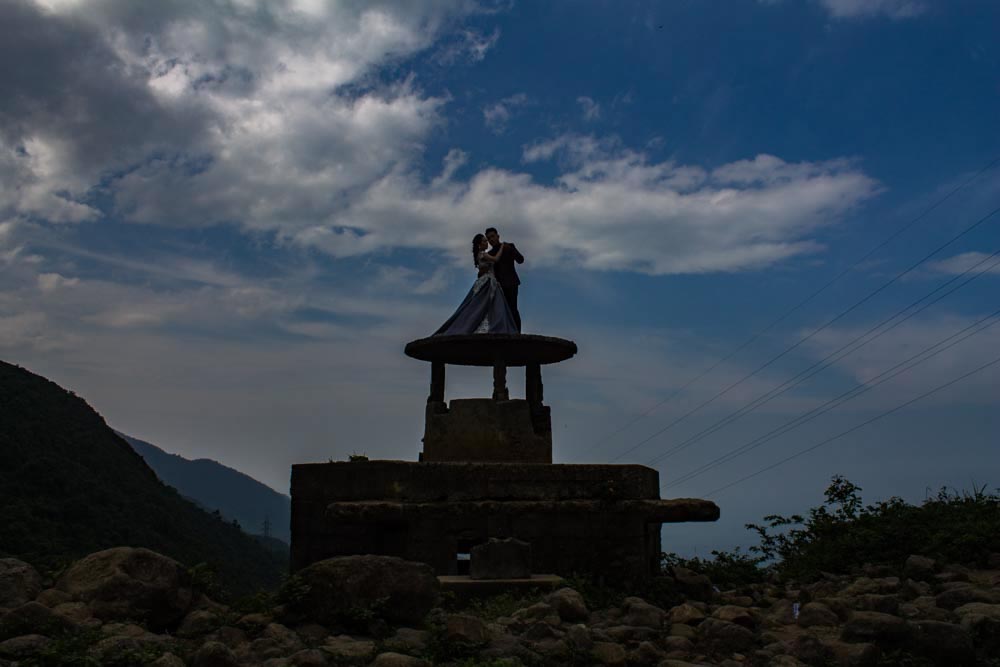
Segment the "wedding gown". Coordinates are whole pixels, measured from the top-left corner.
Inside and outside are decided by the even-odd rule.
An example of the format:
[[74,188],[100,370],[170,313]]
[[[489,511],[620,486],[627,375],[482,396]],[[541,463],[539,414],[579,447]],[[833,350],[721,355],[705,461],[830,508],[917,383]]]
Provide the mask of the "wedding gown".
[[502,291],[493,273],[493,262],[482,259],[486,252],[482,251],[477,256],[477,268],[485,273],[477,278],[470,291],[452,316],[436,331],[433,335],[460,335],[478,333],[505,334],[514,334],[518,332],[514,319]]

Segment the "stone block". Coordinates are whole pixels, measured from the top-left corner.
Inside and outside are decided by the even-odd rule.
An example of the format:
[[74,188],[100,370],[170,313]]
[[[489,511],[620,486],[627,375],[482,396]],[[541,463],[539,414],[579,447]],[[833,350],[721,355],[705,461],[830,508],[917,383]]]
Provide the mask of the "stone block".
[[531,544],[514,538],[502,539],[490,538],[487,542],[473,547],[471,551],[470,574],[471,579],[515,579],[531,577]]
[[428,404],[425,417],[424,449],[420,460],[428,462],[493,462],[552,463],[551,419],[548,406],[532,405],[524,400],[456,399],[445,409],[437,402]]

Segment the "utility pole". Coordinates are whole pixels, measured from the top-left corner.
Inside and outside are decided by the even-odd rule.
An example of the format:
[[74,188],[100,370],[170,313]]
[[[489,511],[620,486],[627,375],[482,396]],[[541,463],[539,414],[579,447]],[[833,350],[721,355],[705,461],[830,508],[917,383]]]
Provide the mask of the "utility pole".
[[271,529],[271,523],[268,516],[265,516],[265,519],[263,523],[263,536],[270,539],[271,535],[270,527]]

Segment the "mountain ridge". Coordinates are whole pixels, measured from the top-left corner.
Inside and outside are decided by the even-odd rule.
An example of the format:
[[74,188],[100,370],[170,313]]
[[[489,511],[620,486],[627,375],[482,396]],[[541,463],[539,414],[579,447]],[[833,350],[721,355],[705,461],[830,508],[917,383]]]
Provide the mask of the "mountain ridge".
[[225,519],[237,521],[246,533],[264,535],[263,523],[267,519],[270,523],[270,536],[286,543],[290,543],[290,497],[275,490],[249,475],[215,460],[207,458],[190,459],[167,451],[149,442],[115,430],[146,462],[163,482],[175,488],[183,496],[195,502],[208,511],[218,510]]
[[287,558],[266,548],[231,523],[202,510],[161,481],[149,464],[82,398],[51,381],[21,367],[0,360],[0,557],[17,557],[45,570],[59,570],[71,561],[89,553],[117,546],[145,547],[174,558],[189,567],[204,563],[216,573],[216,581],[232,594],[246,594],[262,588],[275,588],[287,569]]

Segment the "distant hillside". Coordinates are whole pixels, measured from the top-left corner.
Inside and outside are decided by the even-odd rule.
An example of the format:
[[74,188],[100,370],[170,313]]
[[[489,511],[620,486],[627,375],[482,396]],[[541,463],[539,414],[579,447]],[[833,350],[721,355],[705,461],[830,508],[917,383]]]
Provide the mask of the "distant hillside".
[[218,583],[236,595],[276,586],[286,569],[286,561],[231,524],[202,510],[162,483],[138,454],[82,399],[44,378],[19,367],[0,361],[0,557],[15,556],[46,569],[60,566],[77,557],[112,546],[143,546],[168,555],[189,566],[205,562],[217,571]]
[[226,520],[237,520],[244,531],[253,534],[263,534],[264,519],[270,520],[270,535],[286,543],[290,543],[290,498],[276,491],[245,474],[210,459],[198,459],[192,460],[166,452],[152,444],[124,434],[119,433],[145,460],[163,482],[175,488],[181,495],[190,499],[209,511],[218,510]]

